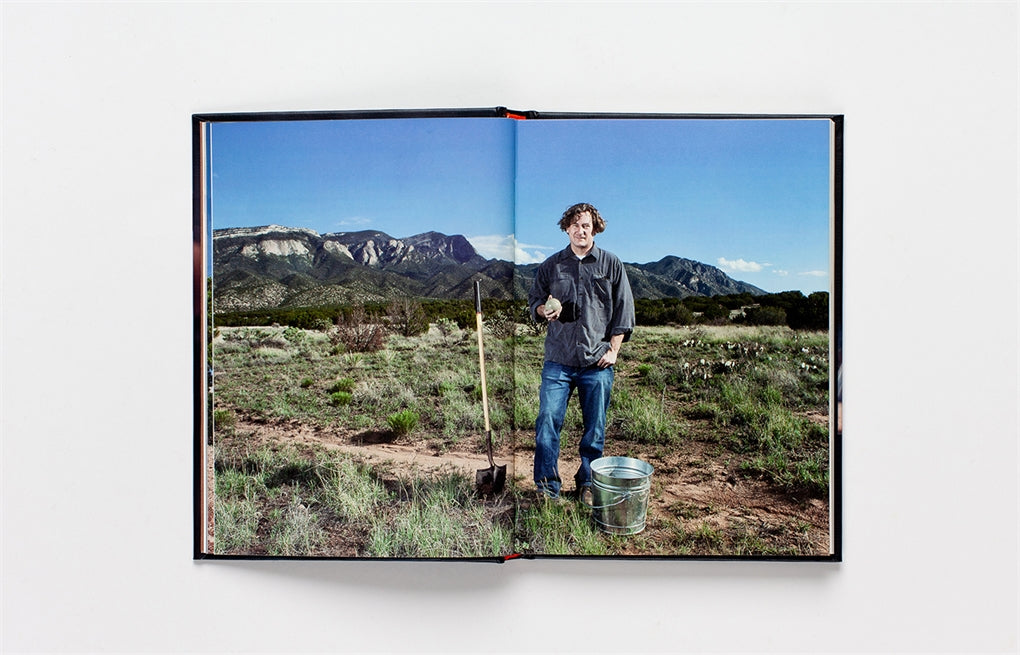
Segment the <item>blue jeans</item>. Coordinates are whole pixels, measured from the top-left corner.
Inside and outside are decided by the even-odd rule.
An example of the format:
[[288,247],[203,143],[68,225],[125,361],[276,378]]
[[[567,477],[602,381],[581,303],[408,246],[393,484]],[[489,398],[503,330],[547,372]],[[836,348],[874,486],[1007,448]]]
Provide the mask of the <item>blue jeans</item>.
[[539,394],[540,406],[536,424],[536,442],[534,464],[534,478],[537,488],[549,496],[559,496],[561,481],[558,470],[558,461],[560,449],[560,434],[562,430],[568,402],[576,387],[583,416],[583,431],[579,448],[581,464],[574,477],[578,487],[592,485],[590,462],[602,456],[604,446],[606,421],[615,372],[612,367],[604,369],[594,366],[579,368],[546,361],[543,368],[541,385]]

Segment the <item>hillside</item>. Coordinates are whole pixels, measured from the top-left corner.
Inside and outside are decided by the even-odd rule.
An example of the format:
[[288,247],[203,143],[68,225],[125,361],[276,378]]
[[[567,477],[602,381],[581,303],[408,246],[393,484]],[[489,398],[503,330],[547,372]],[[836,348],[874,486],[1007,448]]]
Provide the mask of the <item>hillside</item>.
[[[538,264],[522,265],[481,257],[467,239],[460,235],[449,236],[432,231],[400,239],[378,231],[365,231],[319,234],[311,230],[273,225],[254,228],[228,228],[213,232],[214,299],[217,312],[383,301],[398,297],[446,299],[471,299],[475,280],[481,278],[485,297],[501,299],[526,296]],[[668,256],[656,262],[625,264],[636,298],[679,298],[743,293],[764,294],[761,289],[731,278],[717,267],[675,256]]]

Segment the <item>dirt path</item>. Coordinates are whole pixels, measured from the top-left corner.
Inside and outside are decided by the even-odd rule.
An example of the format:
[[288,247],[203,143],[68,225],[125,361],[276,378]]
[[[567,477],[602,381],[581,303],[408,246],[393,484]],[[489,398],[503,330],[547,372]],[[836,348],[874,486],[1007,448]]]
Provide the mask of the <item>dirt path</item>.
[[[259,422],[239,421],[235,432],[246,435],[250,445],[281,444],[316,446],[353,455],[366,463],[376,465],[385,464],[388,471],[398,474],[453,468],[473,477],[476,470],[489,467],[486,454],[450,449],[442,450],[420,443],[414,444],[395,440],[383,433],[369,432],[357,433],[333,431],[310,427],[296,423],[282,423],[272,424]],[[501,453],[497,463],[508,467],[508,477],[514,474],[514,459]]]

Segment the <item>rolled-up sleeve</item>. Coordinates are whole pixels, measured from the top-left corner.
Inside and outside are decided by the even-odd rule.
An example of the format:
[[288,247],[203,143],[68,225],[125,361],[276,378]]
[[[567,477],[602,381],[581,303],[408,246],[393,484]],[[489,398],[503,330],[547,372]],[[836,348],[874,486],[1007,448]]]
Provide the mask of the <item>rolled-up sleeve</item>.
[[635,326],[635,306],[632,291],[625,268],[619,260],[613,257],[615,261],[614,268],[619,270],[613,289],[613,295],[612,312],[609,325],[609,336],[623,334],[625,342],[629,340]]

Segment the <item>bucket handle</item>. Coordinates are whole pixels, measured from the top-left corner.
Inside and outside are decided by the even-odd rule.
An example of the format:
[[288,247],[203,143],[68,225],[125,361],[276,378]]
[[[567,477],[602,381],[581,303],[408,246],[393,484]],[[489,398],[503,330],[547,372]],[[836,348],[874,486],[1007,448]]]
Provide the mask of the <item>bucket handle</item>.
[[591,509],[605,509],[617,506],[617,505],[621,504],[633,496],[648,493],[650,489],[644,489],[639,491],[615,492],[618,495],[622,496],[619,501],[606,505],[597,506],[595,505],[587,506]]

